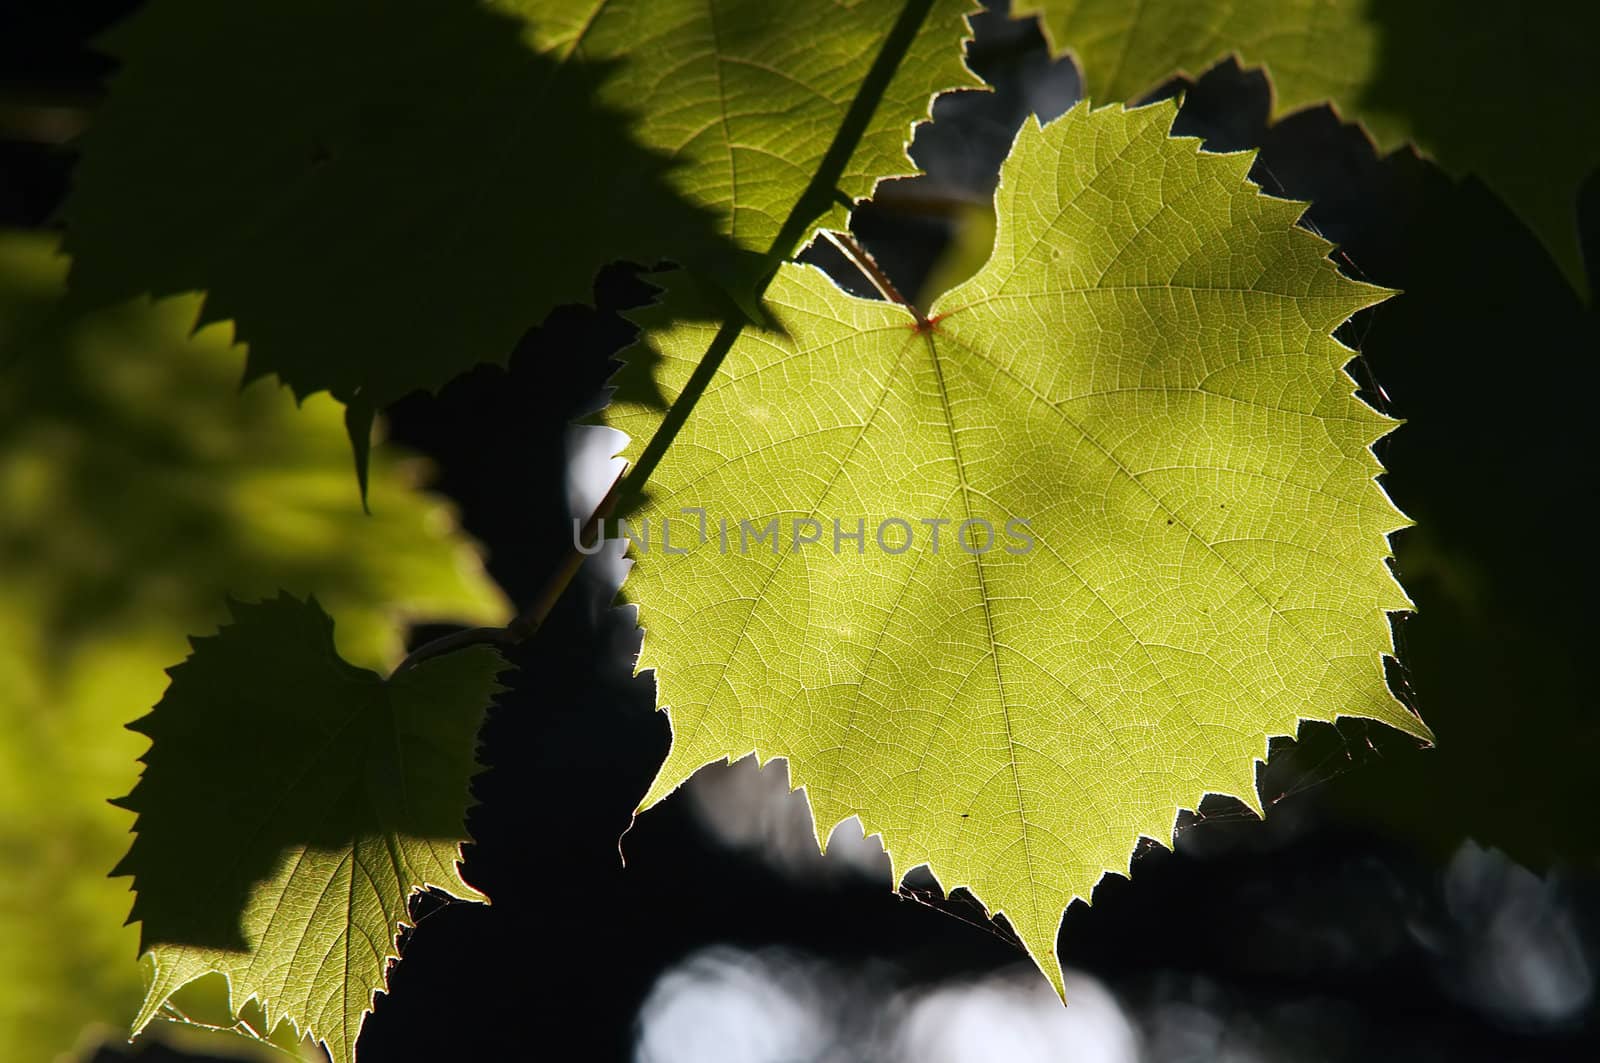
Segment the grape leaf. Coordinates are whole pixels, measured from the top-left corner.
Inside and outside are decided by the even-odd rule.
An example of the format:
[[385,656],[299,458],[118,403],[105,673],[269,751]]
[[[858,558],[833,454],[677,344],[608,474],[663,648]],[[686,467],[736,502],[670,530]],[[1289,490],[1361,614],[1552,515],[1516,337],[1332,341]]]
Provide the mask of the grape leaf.
[[232,623],[210,638],[195,639],[191,657],[170,671],[171,684],[153,712],[130,726],[152,739],[141,780],[121,805],[138,813],[134,843],[114,874],[134,876],[137,897],[131,918],[142,921],[142,945],[154,956],[156,973],[134,1031],[151,1021],[172,992],[206,973],[221,971],[229,977],[236,1005],[253,998],[264,1007],[269,1025],[286,1017],[328,1047],[336,1063],[350,1060],[362,1022],[384,980],[411,893],[431,885],[462,899],[483,899],[457,872],[478,729],[504,663],[496,651],[482,645],[422,662],[387,679],[344,662],[333,645],[333,621],[315,604],[284,595],[261,603],[232,605]]
[[1022,0],[1013,8],[1016,16],[1038,15],[1055,50],[1074,53],[1091,97],[1134,100],[1177,72],[1197,74],[1231,54],[1245,65],[1265,65],[1274,87],[1272,118],[1325,102],[1364,126],[1382,153],[1411,142],[1451,173],[1475,172],[1537,233],[1576,291],[1590,294],[1576,224],[1579,186],[1600,164],[1600,125],[1589,102],[1600,98],[1600,67],[1589,54],[1600,35],[1600,4],[1569,5],[1559,15],[1537,5],[1509,5],[1491,0],[1410,0],[1406,2],[1299,0],[1175,0],[1130,5],[1119,0]]
[[[1253,156],[1201,154],[1194,139],[1168,137],[1174,105],[1135,110],[1075,108],[1052,125],[1026,124],[1000,174],[994,255],[973,278],[938,299],[926,326],[895,305],[849,298],[813,269],[785,265],[767,292],[772,329],[745,332],[695,406],[632,520],[655,522],[624,588],[645,631],[638,668],[652,670],[673,731],[670,754],[639,808],[654,806],[702,766],[720,759],[787,757],[792,783],[808,791],[820,842],[848,815],[882,836],[898,879],[919,864],[1003,914],[1059,992],[1056,938],[1063,910],[1110,872],[1126,874],[1139,837],[1169,842],[1176,814],[1208,793],[1233,794],[1260,811],[1254,776],[1273,736],[1294,735],[1300,721],[1362,715],[1423,737],[1428,731],[1387,689],[1382,658],[1393,650],[1387,614],[1410,604],[1387,567],[1388,534],[1407,523],[1378,486],[1372,444],[1395,424],[1358,400],[1333,328],[1390,293],[1342,277],[1324,255],[1331,245],[1294,225],[1304,205],[1264,196],[1245,179]],[[645,332],[650,349],[627,365],[605,422],[631,435],[630,459],[660,414],[632,397],[647,385],[674,397],[706,344],[706,328],[676,323]]]
[[236,358],[220,325],[187,335],[199,299],[138,300],[77,317],[62,307],[67,262],[45,234],[0,233],[0,571],[0,862],[28,873],[0,876],[0,1059],[50,1060],[71,1049],[89,1023],[125,1028],[142,994],[137,932],[121,925],[128,911],[127,883],[105,877],[126,848],[130,816],[105,802],[134,786],[143,739],[121,727],[156,703],[166,682],[161,669],[184,656],[186,633],[213,628],[224,614],[224,594],[318,593],[338,623],[340,652],[361,664],[388,668],[400,659],[406,622],[413,618],[479,624],[503,623],[510,610],[443,502],[416,489],[421,467],[382,445],[373,453],[374,516],[364,517],[349,497],[349,456],[337,405],[323,395],[297,407],[287,392],[263,382],[239,391]]
[[231,319],[248,350],[248,376],[276,372],[299,396],[325,389],[344,401],[375,409],[414,389],[436,387],[480,360],[504,360],[519,336],[557,304],[586,299],[597,268],[611,261],[675,259],[736,290],[802,244],[810,227],[782,230],[792,212],[841,217],[832,186],[803,197],[851,116],[858,92],[877,92],[838,165],[838,188],[851,197],[867,195],[877,177],[913,170],[904,146],[938,90],[979,84],[961,60],[971,0],[910,0],[923,19],[886,84],[864,85],[903,5],[882,0],[774,5],[768,0],[529,0],[376,2],[156,0],[111,33],[105,45],[124,63],[85,141],[66,212],[74,292],[91,303],[147,292],[205,291],[204,320]]

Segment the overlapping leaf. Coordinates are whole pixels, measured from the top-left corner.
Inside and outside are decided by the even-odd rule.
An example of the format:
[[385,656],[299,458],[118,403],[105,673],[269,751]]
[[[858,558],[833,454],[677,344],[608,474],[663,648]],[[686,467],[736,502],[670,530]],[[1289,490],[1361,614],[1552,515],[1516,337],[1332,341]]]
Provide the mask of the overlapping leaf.
[[105,878],[126,847],[130,816],[105,803],[132,788],[145,740],[122,727],[157,702],[166,681],[161,670],[184,656],[186,634],[216,627],[227,592],[260,597],[286,587],[303,594],[314,590],[338,621],[341,653],[365,665],[392,666],[398,659],[408,618],[498,624],[508,608],[443,503],[414,489],[418,470],[379,447],[373,470],[374,515],[363,516],[349,492],[349,456],[336,404],[318,396],[297,409],[289,395],[265,383],[237,391],[238,364],[221,326],[187,336],[199,300],[136,301],[80,317],[63,312],[65,262],[44,235],[6,234],[0,237],[0,650],[0,847],[4,865],[27,872],[0,877],[0,1058],[48,1061],[69,1050],[86,1024],[98,1023],[122,1036],[141,996],[137,933],[122,924],[130,907],[126,882]]
[[790,213],[839,211],[832,187],[798,207],[842,129],[854,121],[836,187],[847,196],[864,196],[877,178],[911,170],[903,147],[937,91],[977,84],[961,60],[970,0],[911,0],[914,33],[886,83],[863,87],[904,6],[890,0],[774,4],[767,0],[527,0],[374,2],[156,0],[113,33],[106,44],[124,63],[86,141],[67,212],[75,291],[90,302],[151,291],[205,291],[205,319],[232,319],[249,349],[250,374],[275,372],[300,395],[320,390],[376,408],[415,388],[433,388],[478,361],[504,359],[519,336],[555,305],[586,298],[597,268],[610,261],[674,259],[727,288],[742,288],[804,241],[807,227],[788,232],[794,246],[772,247]]
[[[1001,173],[996,251],[977,276],[939,299],[926,326],[897,306],[848,298],[813,269],[784,266],[767,294],[774,328],[738,339],[655,475],[639,519],[656,524],[625,588],[645,630],[639,668],[652,669],[674,733],[670,755],[640,807],[659,802],[703,765],[723,758],[782,756],[811,801],[820,840],[850,814],[883,837],[897,876],[920,864],[1004,914],[1059,990],[1056,936],[1063,910],[1110,872],[1125,873],[1139,837],[1169,841],[1176,813],[1210,793],[1235,794],[1258,809],[1254,774],[1272,736],[1294,734],[1300,721],[1363,715],[1422,736],[1427,732],[1385,686],[1383,656],[1392,650],[1387,613],[1409,605],[1386,565],[1389,533],[1406,523],[1373,480],[1381,469],[1370,448],[1394,423],[1356,399],[1333,328],[1388,293],[1344,278],[1325,257],[1329,245],[1294,225],[1302,205],[1263,196],[1246,179],[1250,155],[1209,155],[1167,134],[1176,109],[1168,103],[1135,111],[1075,109],[1051,126],[1026,125]],[[626,370],[606,421],[631,435],[634,456],[659,415],[631,398],[647,385],[676,396],[707,343],[707,329],[679,324],[646,332],[651,347]],[[673,523],[674,553],[664,550],[660,521]],[[755,540],[775,520],[776,541]]]
[[122,805],[138,813],[135,842],[116,873],[134,876],[143,946],[154,956],[156,973],[134,1031],[144,1028],[174,991],[211,971],[228,975],[236,1006],[251,998],[263,1006],[269,1027],[285,1017],[328,1047],[336,1063],[348,1063],[375,992],[382,988],[411,893],[430,885],[466,900],[482,897],[457,872],[478,730],[504,661],[489,647],[472,647],[384,677],[346,663],[334,649],[332,620],[314,603],[283,596],[257,604],[233,605],[233,622],[213,637],[196,640],[189,660],[170,671],[171,685],[152,713],[132,726],[152,739],[143,776]]
[[1245,65],[1265,65],[1274,89],[1273,117],[1326,101],[1367,129],[1383,152],[1411,142],[1452,173],[1474,172],[1512,207],[1544,242],[1574,288],[1589,293],[1578,236],[1577,201],[1580,184],[1600,166],[1600,66],[1589,55],[1600,36],[1600,4],[1575,4],[1556,11],[1535,5],[1509,5],[1488,0],[1341,0],[1164,0],[1136,5],[1114,0],[1021,0],[1013,10],[1018,16],[1039,13],[1053,46],[1078,58],[1088,94],[1095,99],[1135,99],[1178,72],[1197,74],[1232,53]]

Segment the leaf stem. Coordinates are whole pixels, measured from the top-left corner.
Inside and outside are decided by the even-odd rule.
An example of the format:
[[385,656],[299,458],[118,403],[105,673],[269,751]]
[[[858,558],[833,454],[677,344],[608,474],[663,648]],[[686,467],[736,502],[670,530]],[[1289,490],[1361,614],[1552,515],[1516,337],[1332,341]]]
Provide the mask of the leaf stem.
[[[763,296],[779,265],[790,257],[811,224],[831,208],[839,191],[837,187],[876,109],[932,7],[933,0],[907,0],[859,88],[813,178],[795,204],[765,256],[772,267],[757,284],[756,297]],[[732,315],[717,332],[706,352],[623,483],[622,494],[630,503],[643,494],[643,486],[673,440],[747,322]]]
[[411,652],[397,665],[392,674],[397,675],[427,660],[441,656],[472,645],[491,645],[499,647],[508,647],[516,641],[511,637],[509,627],[479,627],[459,631],[429,641]]
[[851,234],[824,230],[823,235],[867,278],[886,301],[900,305],[913,315],[919,327],[925,330],[930,324],[921,310],[904,297],[872,255]]
[[624,478],[619,475],[580,531],[577,543],[563,557],[560,565],[546,582],[529,607],[504,627],[478,627],[455,632],[424,643],[406,656],[394,670],[396,675],[425,661],[472,645],[489,645],[505,649],[531,638],[539,629],[580,569],[589,549],[600,537],[604,520],[614,509]]

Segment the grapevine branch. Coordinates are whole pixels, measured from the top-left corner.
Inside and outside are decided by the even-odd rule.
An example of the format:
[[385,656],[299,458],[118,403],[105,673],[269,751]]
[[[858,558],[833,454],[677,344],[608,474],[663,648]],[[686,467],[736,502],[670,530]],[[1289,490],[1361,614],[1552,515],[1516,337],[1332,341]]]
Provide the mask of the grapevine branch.
[[[635,463],[617,479],[581,529],[578,538],[533,602],[507,626],[466,629],[428,642],[414,650],[396,667],[396,674],[431,659],[471,645],[487,645],[508,648],[533,637],[579,570],[588,550],[601,536],[603,522],[624,499],[630,504],[642,496],[645,485],[748,322],[736,311],[722,324],[690,378]],[[814,221],[834,205],[842,176],[889,85],[931,9],[933,0],[906,0],[817,169],[764,256],[767,267],[753,294],[760,300],[781,262],[786,261]],[[921,314],[902,298],[869,255],[847,236],[849,250],[839,245],[890,300],[907,307],[925,324]]]

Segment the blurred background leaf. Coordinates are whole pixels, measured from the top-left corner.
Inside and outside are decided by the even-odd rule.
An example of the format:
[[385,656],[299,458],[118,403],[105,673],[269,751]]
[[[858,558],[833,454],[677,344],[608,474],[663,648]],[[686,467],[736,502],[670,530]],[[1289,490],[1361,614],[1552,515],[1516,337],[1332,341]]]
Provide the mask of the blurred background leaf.
[[145,739],[121,727],[153,706],[167,683],[162,670],[186,656],[186,635],[211,630],[224,615],[225,596],[257,598],[282,590],[316,595],[338,622],[340,653],[361,665],[386,669],[399,659],[409,619],[502,623],[509,608],[445,503],[418,489],[423,466],[383,447],[374,456],[371,518],[363,515],[350,485],[350,456],[338,405],[322,395],[297,408],[287,392],[266,381],[238,391],[239,360],[226,325],[187,334],[197,308],[195,297],[132,301],[81,317],[64,315],[60,304],[67,264],[47,234],[0,235],[0,571],[7,573],[0,595],[0,865],[28,872],[0,877],[0,1059],[47,1060],[71,1048],[87,1023],[127,1024],[141,996],[137,930],[121,925],[131,905],[127,882],[104,877],[125,849],[132,816],[105,803],[133,787]]

